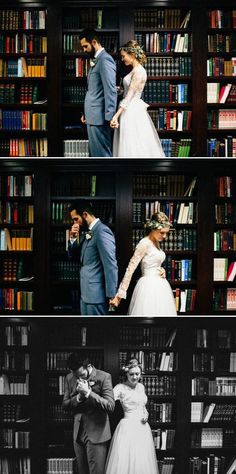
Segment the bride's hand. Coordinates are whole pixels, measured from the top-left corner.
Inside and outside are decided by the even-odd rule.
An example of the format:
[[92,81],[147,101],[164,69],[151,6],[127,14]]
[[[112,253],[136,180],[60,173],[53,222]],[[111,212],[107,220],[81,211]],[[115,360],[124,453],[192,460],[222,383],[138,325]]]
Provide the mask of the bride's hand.
[[160,274],[161,278],[166,278],[166,272],[164,268],[160,268]]
[[114,115],[110,122],[110,127],[113,128],[117,128],[119,127],[119,123],[116,115]]
[[144,413],[144,415],[141,421],[142,421],[143,425],[144,424],[148,421],[149,414],[147,410],[145,410]]
[[113,306],[115,307],[119,307],[117,306],[120,304],[121,298],[117,296],[113,297],[115,298],[110,299],[109,303]]

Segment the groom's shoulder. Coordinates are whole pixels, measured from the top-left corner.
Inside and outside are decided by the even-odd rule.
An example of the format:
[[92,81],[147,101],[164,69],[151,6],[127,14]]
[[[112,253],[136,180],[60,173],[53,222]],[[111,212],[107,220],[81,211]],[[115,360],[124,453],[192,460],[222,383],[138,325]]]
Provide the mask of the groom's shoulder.
[[104,61],[108,61],[112,63],[115,63],[113,57],[104,49],[101,54],[101,60]]
[[111,377],[110,373],[107,372],[99,369],[96,369],[97,378],[98,377],[99,377],[103,379],[105,378],[109,378]]

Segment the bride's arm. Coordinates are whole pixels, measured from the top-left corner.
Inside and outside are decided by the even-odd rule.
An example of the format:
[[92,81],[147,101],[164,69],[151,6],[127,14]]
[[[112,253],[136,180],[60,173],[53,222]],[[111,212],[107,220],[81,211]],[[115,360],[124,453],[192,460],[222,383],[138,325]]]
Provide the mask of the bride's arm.
[[138,244],[132,257],[130,260],[124,276],[121,283],[120,284],[118,291],[115,298],[114,299],[118,298],[117,299],[118,305],[120,300],[120,299],[124,298],[125,300],[126,296],[127,290],[129,286],[132,276],[135,270],[142,259],[145,255],[147,251],[148,247],[148,241],[146,238],[141,240]]
[[143,90],[146,80],[147,76],[146,75],[146,71],[142,68],[140,69],[136,69],[132,72],[132,76],[128,91],[124,99],[120,102],[118,110],[111,120],[110,124],[112,128],[117,128],[119,124],[118,125],[118,120],[123,111],[127,109],[136,93]]

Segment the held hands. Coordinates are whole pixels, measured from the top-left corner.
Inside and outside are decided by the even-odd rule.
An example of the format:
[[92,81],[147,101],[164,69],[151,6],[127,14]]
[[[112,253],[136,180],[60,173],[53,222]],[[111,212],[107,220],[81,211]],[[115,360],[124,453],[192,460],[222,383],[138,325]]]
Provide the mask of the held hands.
[[109,302],[110,305],[116,307],[118,307],[119,303],[120,305],[121,298],[117,296],[114,296],[116,297],[110,299]]
[[110,123],[110,127],[113,128],[118,128],[119,126],[118,117],[116,113],[111,120]]

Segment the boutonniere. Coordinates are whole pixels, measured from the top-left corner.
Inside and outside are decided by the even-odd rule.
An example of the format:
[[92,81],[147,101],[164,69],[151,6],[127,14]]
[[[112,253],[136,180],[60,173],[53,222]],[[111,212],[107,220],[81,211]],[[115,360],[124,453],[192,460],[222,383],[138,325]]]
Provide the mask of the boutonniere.
[[93,235],[91,231],[88,231],[85,236],[86,238],[86,240],[90,240],[91,239]]
[[94,67],[96,64],[96,59],[90,59],[90,67]]

